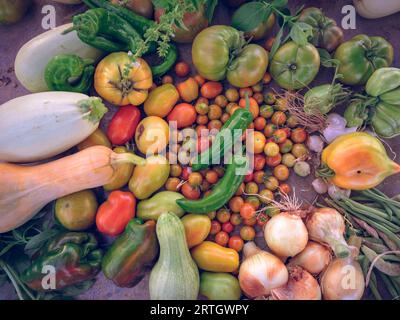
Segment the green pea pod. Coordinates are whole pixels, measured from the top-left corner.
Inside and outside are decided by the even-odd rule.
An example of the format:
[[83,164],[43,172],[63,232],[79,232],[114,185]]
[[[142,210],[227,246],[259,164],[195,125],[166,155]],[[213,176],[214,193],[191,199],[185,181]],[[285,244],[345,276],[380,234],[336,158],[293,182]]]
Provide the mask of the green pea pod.
[[393,105],[381,102],[375,106],[373,117],[372,115],[371,123],[376,133],[380,136],[384,138],[392,138],[400,134],[400,106]]
[[102,8],[98,8],[94,9],[90,9],[83,13],[73,16],[73,27],[63,32],[66,33],[76,30],[79,38],[87,44],[94,47],[107,52],[128,51],[136,52],[139,44],[143,40],[137,31],[125,20],[116,14],[108,11]]
[[32,289],[38,291],[48,290],[42,286],[42,281],[46,273],[46,267],[50,266],[55,268],[55,288],[50,288],[54,290],[60,290],[72,285],[80,283],[94,278],[100,270],[102,257],[102,252],[98,247],[97,239],[91,233],[78,232],[61,233],[42,248],[38,256],[26,270],[22,273],[21,280],[24,282]]
[[196,213],[206,213],[217,210],[226,204],[235,193],[243,181],[246,173],[247,161],[246,157],[242,156],[234,155],[231,163],[227,165],[226,171],[223,177],[212,189],[211,194],[204,198],[197,200],[178,199],[177,202],[179,206],[187,212]]
[[105,276],[113,281],[118,287],[133,287],[144,277],[147,267],[154,262],[158,254],[159,249],[155,231],[156,227],[155,221],[151,220],[143,224],[140,219],[135,219],[129,222],[123,234],[118,238],[115,241],[105,255],[102,264],[102,269]]
[[357,99],[352,101],[346,109],[344,113],[344,117],[346,121],[347,125],[347,127],[361,127],[368,118],[368,111],[367,106],[364,101],[360,99]]
[[69,54],[62,54],[56,56],[50,60],[45,69],[45,81],[50,91],[64,91],[82,93],[87,93],[92,85],[93,81],[93,75],[95,69],[93,65],[94,61],[91,59],[83,59],[78,56]]
[[[224,125],[216,136],[214,141],[211,147],[201,153],[193,163],[192,168],[193,171],[199,171],[205,169],[212,164],[218,163],[225,153],[225,151],[231,149],[234,144],[242,136],[243,132],[250,124],[254,120],[252,115],[247,106],[245,109],[241,108],[236,110],[226,123]],[[227,134],[231,136],[231,139],[228,138],[226,139]]]

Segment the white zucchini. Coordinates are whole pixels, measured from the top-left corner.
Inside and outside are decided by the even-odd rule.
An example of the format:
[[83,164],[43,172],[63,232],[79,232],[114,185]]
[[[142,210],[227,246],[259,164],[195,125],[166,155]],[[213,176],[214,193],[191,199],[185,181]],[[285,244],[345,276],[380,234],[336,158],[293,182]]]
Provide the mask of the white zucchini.
[[50,60],[55,56],[59,54],[75,54],[83,58],[89,58],[94,60],[98,60],[102,54],[102,52],[82,42],[78,37],[75,30],[63,36],[62,32],[71,27],[73,24],[66,24],[43,33],[32,39],[21,47],[15,59],[15,74],[22,85],[28,90],[32,92],[37,92],[48,91],[44,76],[45,67]]
[[400,11],[400,0],[379,0],[381,1],[375,0],[353,0],[354,5],[358,14],[363,17],[369,19],[375,19],[383,17],[388,16],[395,13]]
[[85,139],[97,129],[101,118],[107,111],[100,98],[94,97],[90,98],[85,94],[66,92],[43,92],[20,97],[9,101],[0,106],[0,161],[15,162],[31,162],[45,159],[61,153],[76,145]]

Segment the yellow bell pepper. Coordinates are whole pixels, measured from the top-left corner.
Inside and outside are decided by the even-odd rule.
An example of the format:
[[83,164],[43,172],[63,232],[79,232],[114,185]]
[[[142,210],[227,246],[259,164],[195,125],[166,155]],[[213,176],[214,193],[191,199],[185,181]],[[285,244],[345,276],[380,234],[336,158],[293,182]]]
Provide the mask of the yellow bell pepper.
[[330,145],[323,150],[322,158],[323,169],[319,171],[320,176],[330,176],[329,179],[333,184],[341,188],[356,190],[363,190],[372,188],[378,185],[386,178],[392,175],[400,172],[400,165],[396,163],[389,158],[383,145],[378,139],[367,133],[363,132],[357,132],[343,135],[334,140]]
[[199,245],[193,248],[191,252],[192,257],[200,269],[213,272],[233,272],[237,270],[239,266],[239,255],[235,250],[221,246],[216,243],[209,241],[204,241]]
[[[130,104],[135,105],[140,105],[145,101],[148,95],[148,89],[150,89],[153,83],[151,70],[148,64],[143,59],[139,58],[133,63],[126,52],[115,52],[105,57],[97,66],[94,77],[94,86],[98,94],[103,98],[112,104],[121,106]],[[126,69],[128,65],[129,69]]]

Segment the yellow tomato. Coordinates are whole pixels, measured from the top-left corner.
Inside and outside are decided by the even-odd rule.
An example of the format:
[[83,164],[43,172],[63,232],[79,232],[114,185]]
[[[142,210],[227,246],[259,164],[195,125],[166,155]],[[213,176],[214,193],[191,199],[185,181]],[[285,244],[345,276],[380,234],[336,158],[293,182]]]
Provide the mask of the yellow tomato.
[[138,148],[142,153],[151,155],[160,152],[165,149],[169,141],[169,127],[166,121],[159,117],[155,116],[151,116],[143,119],[138,125],[136,130],[135,137],[136,144]]
[[250,142],[254,143],[253,144],[253,150],[254,154],[258,154],[263,152],[266,142],[266,138],[263,133],[262,133],[258,131],[254,131],[254,133],[250,135]]
[[[151,70],[148,64],[143,59],[139,58],[133,63],[126,52],[115,52],[105,57],[97,66],[94,77],[94,86],[98,94],[103,98],[112,104],[120,106],[129,104],[136,105],[142,104],[146,99],[148,95],[148,89],[150,89],[153,83]],[[125,70],[127,70],[127,74],[125,76]],[[126,69],[129,64],[130,68]]]

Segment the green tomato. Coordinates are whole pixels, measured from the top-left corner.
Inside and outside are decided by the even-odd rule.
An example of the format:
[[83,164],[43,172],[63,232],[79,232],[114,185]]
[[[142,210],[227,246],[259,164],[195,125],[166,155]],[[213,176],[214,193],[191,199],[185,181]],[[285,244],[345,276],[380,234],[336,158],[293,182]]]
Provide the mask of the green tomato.
[[200,277],[200,294],[206,297],[210,300],[239,300],[241,295],[241,291],[238,279],[230,274],[228,273],[223,273],[203,272]]
[[369,37],[366,35],[357,35],[350,40],[341,44],[336,50],[334,58],[340,61],[338,72],[342,76],[339,80],[348,85],[362,85],[366,83],[374,71],[380,68],[387,67],[391,65],[393,61],[393,48],[391,44],[382,37]]
[[247,45],[241,33],[232,27],[221,25],[217,25],[205,29],[197,35],[193,43],[192,50],[192,57],[193,63],[200,75],[209,80],[218,81],[226,77],[233,86],[240,87],[247,87],[255,85],[261,80],[265,73],[268,66],[268,54],[266,50],[260,46],[255,44]]
[[0,0],[0,25],[5,24],[12,24],[17,22],[21,20],[22,19],[31,3],[31,1],[29,0]]
[[90,190],[84,190],[63,197],[56,200],[55,205],[55,216],[58,222],[66,229],[72,231],[81,231],[89,228],[94,224],[98,205],[94,192]]
[[291,40],[279,48],[272,60],[270,67],[270,72],[272,77],[277,83],[281,87],[288,90],[295,90],[303,88],[313,81],[318,73],[320,65],[320,57],[317,49],[313,45],[309,44],[304,46],[300,46]]

